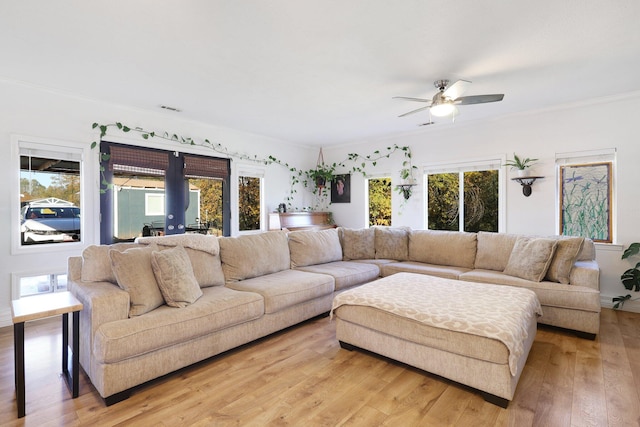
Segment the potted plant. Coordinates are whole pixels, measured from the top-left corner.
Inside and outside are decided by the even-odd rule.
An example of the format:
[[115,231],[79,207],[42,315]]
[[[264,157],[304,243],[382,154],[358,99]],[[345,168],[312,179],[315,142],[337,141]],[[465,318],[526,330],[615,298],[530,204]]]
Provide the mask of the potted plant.
[[324,164],[320,164],[314,169],[308,171],[308,175],[315,183],[317,188],[322,189],[326,185],[333,180],[334,176],[334,172],[333,168]]
[[[625,288],[630,291],[632,290],[637,292],[640,291],[640,261],[635,266],[625,271],[621,276],[621,281]],[[625,259],[637,255],[640,251],[640,243],[635,242],[631,244],[624,252],[621,259]],[[614,309],[622,308],[625,302],[629,300],[634,300],[638,298],[632,299],[630,294],[614,297],[612,300]]]
[[539,159],[525,158],[521,158],[514,153],[513,159],[509,160],[505,163],[505,166],[510,166],[512,170],[516,169],[518,176],[526,176],[529,171],[527,170],[535,164]]

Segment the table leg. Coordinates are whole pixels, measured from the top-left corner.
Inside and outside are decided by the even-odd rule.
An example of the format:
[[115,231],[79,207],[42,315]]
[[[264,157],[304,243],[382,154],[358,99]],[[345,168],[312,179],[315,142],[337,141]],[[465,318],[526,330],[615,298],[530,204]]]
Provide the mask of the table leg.
[[79,394],[79,317],[80,311],[75,311],[77,312],[73,312],[73,336],[72,373],[73,378],[72,395],[73,398],[77,398]]
[[14,359],[15,379],[16,395],[18,418],[21,418],[25,416],[25,377],[24,354],[24,322],[14,323]]
[[68,317],[68,313],[63,313],[62,316],[62,372],[65,377],[68,377]]
[[77,398],[79,394],[79,311],[73,312],[72,327],[72,344],[73,348],[71,350],[71,370],[69,370],[69,358],[68,313],[63,313],[63,320],[62,343],[63,347],[62,352],[62,373],[67,385],[71,392],[73,398]]

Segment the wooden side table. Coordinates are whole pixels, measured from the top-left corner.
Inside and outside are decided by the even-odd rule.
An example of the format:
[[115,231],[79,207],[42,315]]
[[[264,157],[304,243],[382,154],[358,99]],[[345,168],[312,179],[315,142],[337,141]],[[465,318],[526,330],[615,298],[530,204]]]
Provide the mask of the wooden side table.
[[[74,399],[79,394],[79,313],[83,306],[70,292],[61,292],[32,296],[12,301],[12,317],[14,328],[15,382],[18,418],[25,417],[25,375],[24,352],[24,323],[30,321],[62,314],[62,373]],[[69,369],[68,314],[73,313],[72,332],[71,373]]]

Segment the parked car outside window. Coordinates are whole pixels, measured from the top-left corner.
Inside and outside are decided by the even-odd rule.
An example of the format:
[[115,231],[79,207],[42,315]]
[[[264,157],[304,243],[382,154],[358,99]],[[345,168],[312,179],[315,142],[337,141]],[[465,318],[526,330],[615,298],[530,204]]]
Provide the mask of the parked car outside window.
[[80,208],[75,206],[71,203],[59,199],[49,198],[49,199],[27,202],[21,209],[21,240],[24,245],[34,244],[51,243],[72,242],[80,240]]

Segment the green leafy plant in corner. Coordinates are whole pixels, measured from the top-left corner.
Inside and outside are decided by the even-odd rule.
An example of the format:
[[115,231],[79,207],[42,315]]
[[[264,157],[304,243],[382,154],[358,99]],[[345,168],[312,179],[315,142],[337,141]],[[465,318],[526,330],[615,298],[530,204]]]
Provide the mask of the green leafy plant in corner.
[[513,159],[509,160],[505,162],[505,166],[509,166],[513,169],[524,170],[534,165],[539,159],[525,158],[521,158],[514,153]]
[[[636,292],[640,291],[640,261],[635,266],[625,271],[621,276],[622,283],[625,288],[630,291],[632,290]],[[635,242],[631,244],[624,252],[621,259],[625,259],[637,255],[640,251],[640,243]],[[617,296],[612,299],[614,309],[622,308],[625,302],[630,300],[632,301],[638,298],[631,298],[631,294]]]

